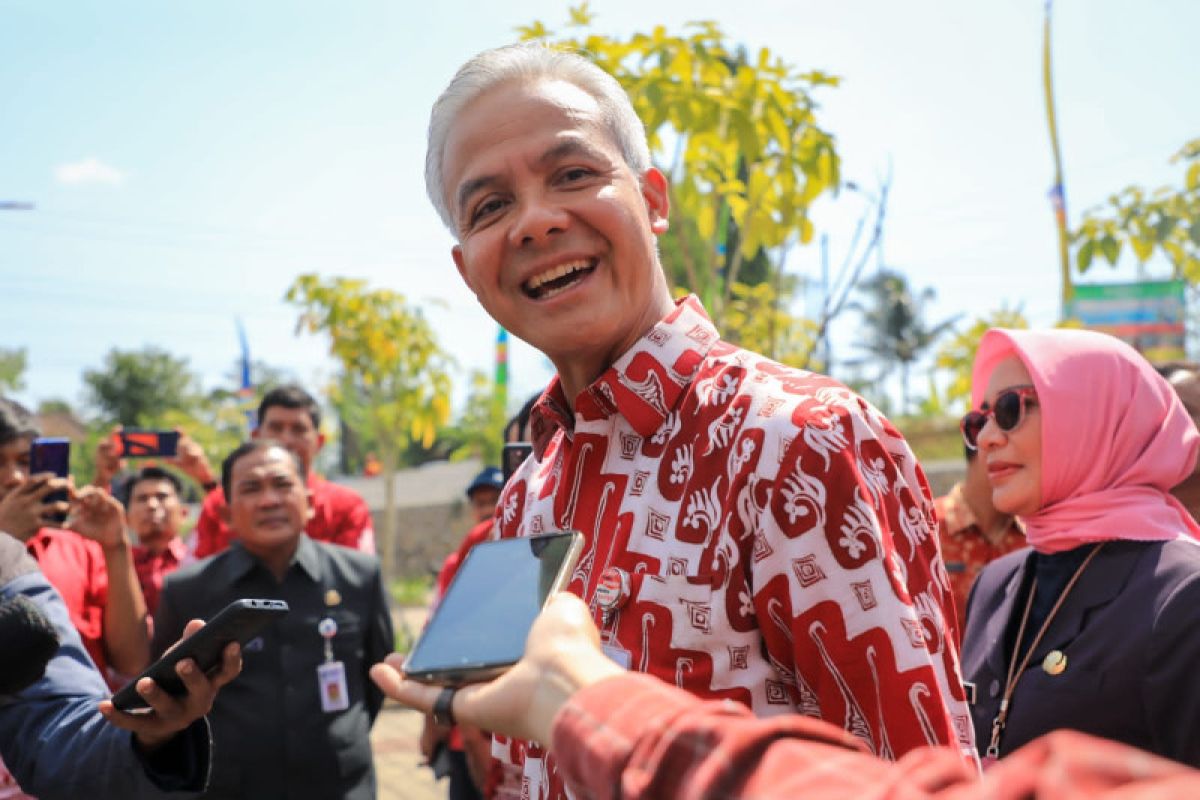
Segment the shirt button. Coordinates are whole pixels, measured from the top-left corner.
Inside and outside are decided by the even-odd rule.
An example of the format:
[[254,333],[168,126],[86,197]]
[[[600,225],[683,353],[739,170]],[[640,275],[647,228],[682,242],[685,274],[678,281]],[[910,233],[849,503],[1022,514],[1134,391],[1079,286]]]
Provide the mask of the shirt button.
[[993,679],[989,687],[989,693],[990,697],[995,698],[999,696],[1000,692],[1000,683],[998,679]]

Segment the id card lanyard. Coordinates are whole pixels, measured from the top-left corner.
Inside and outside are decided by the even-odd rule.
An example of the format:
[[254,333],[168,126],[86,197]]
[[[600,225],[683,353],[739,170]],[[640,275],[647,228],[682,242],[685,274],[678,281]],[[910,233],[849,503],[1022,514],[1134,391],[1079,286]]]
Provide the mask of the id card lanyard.
[[327,712],[343,711],[349,709],[349,700],[344,663],[334,659],[333,640],[337,633],[337,622],[330,617],[325,617],[318,623],[317,632],[323,638],[324,662],[317,667],[317,675],[322,711]]
[[990,742],[985,752],[983,763],[985,769],[993,765],[1000,757],[999,746],[1017,683],[1056,615],[1080,577],[1103,546],[1103,542],[1099,542],[1094,547],[1069,580],[1037,632],[1033,640],[1018,664],[1017,656],[1031,611],[1036,590],[1036,579],[1032,584],[1017,634],[1008,670],[1004,691],[997,715],[993,718]]

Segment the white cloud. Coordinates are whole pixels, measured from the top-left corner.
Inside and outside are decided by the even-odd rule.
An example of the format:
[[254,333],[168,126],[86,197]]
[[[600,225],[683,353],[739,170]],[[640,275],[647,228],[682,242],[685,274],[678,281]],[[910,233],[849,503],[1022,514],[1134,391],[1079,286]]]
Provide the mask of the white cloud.
[[116,168],[101,161],[94,157],[87,157],[77,162],[60,164],[54,170],[56,179],[61,183],[70,184],[105,183],[113,185],[120,185],[125,179],[125,173]]

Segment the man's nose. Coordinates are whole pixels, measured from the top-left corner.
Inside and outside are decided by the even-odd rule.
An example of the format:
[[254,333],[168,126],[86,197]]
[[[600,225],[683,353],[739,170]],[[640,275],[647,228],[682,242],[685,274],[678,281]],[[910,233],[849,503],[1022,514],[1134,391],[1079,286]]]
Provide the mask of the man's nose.
[[523,198],[518,207],[517,216],[510,231],[510,243],[514,246],[522,246],[542,244],[555,235],[564,232],[570,224],[570,216],[562,206],[544,195],[540,194]]
[[27,480],[28,476],[27,472],[22,468],[18,466],[11,467],[0,469],[0,486],[7,490],[13,489],[21,485]]

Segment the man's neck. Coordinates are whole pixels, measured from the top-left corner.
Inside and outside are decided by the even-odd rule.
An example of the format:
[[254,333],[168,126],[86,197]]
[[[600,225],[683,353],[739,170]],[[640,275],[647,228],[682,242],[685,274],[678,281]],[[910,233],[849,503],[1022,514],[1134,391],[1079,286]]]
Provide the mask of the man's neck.
[[295,556],[299,543],[298,537],[290,543],[270,548],[254,549],[246,546],[246,550],[269,570],[278,582],[282,582]]
[[[654,296],[647,300],[645,311],[642,315],[638,324],[610,352],[582,354],[576,353],[548,356],[556,368],[564,396],[573,411],[576,397],[596,380],[626,353],[660,321],[674,309],[675,304],[671,297],[664,278],[662,284],[655,289]],[[654,268],[661,271],[661,267],[655,264]]]
[[159,555],[168,549],[172,541],[176,538],[177,534],[172,533],[170,534],[155,534],[145,538],[138,537],[138,545],[154,555]]

